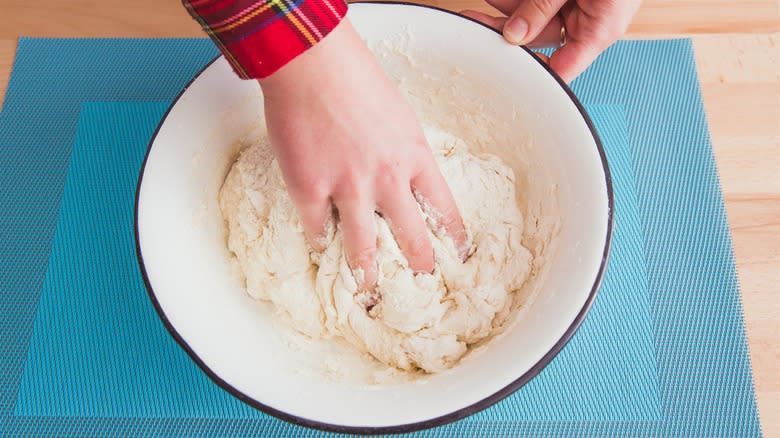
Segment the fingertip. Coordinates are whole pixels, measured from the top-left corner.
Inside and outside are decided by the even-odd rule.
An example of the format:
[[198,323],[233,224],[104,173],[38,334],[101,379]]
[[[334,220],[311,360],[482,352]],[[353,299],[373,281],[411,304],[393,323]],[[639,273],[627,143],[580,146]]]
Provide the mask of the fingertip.
[[586,70],[589,65],[596,59],[601,51],[597,45],[586,43],[579,40],[572,40],[565,45],[554,52],[550,58],[549,63],[550,67],[567,83],[569,83]]
[[378,274],[378,269],[376,259],[376,246],[364,246],[356,249],[353,245],[352,249],[347,248],[347,260],[359,290],[373,290],[376,286]]
[[504,27],[502,33],[505,39],[510,43],[514,45],[520,45],[524,44],[529,30],[529,26],[527,21],[517,14],[513,14],[507,21]]
[[321,253],[325,251],[327,245],[326,238],[324,234],[315,235],[309,232],[305,232],[307,242],[313,251],[317,253]]
[[470,246],[466,230],[461,217],[456,211],[456,216],[448,218],[448,224],[444,226],[448,233],[452,238],[461,261],[464,261],[468,258]]
[[368,261],[356,262],[354,265],[350,262],[350,268],[354,279],[357,285],[358,290],[365,291],[371,291],[376,287],[378,276],[378,269],[375,258],[375,257]]
[[408,258],[410,267],[416,274],[431,274],[434,269],[434,251],[428,235],[427,233],[415,238],[407,247]]
[[328,228],[332,222],[332,208],[328,199],[324,199],[314,202],[300,202],[296,203],[296,209],[299,215],[306,239],[312,249],[316,252],[320,252],[324,251],[327,245],[327,232]]

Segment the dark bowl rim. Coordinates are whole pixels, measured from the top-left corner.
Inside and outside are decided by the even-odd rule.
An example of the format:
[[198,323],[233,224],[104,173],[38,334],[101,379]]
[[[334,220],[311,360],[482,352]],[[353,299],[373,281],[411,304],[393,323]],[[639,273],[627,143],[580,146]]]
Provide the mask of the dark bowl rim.
[[[252,407],[270,415],[293,424],[329,432],[365,434],[392,434],[413,432],[444,425],[464,418],[487,408],[509,396],[539,374],[565,346],[580,326],[592,305],[602,283],[607,266],[611,246],[614,216],[614,197],[611,176],[604,148],[593,123],[581,103],[570,88],[552,69],[525,46],[518,46],[532,56],[556,81],[573,103],[586,123],[596,144],[604,173],[608,199],[608,221],[604,249],[598,273],[587,298],[581,309],[563,335],[542,358],[521,376],[490,396],[453,412],[427,420],[399,425],[374,427],[362,426],[347,426],[316,421],[290,414],[261,403],[238,390],[222,379],[205,364],[176,330],[165,314],[156,296],[146,271],[141,249],[138,222],[140,191],[148,158],[160,129],[165,122],[169,114],[192,83],[200,77],[203,72],[222,56],[218,55],[199,70],[178,94],[167,109],[156,128],[148,144],[147,149],[139,174],[136,190],[134,210],[134,230],[137,260],[148,295],[158,315],[168,332],[198,366],[211,380],[236,398]],[[410,6],[430,9],[449,14],[478,24],[497,33],[500,32],[473,19],[442,8],[400,1],[379,1],[369,0],[355,2],[351,4],[370,4]]]

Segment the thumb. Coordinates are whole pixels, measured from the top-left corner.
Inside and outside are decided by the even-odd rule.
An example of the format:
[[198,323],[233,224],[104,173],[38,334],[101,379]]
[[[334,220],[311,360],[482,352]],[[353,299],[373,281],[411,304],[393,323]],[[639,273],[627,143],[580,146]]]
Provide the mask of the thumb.
[[535,39],[551,20],[555,17],[566,2],[566,0],[522,0],[507,21],[503,31],[504,38],[512,44],[526,44]]

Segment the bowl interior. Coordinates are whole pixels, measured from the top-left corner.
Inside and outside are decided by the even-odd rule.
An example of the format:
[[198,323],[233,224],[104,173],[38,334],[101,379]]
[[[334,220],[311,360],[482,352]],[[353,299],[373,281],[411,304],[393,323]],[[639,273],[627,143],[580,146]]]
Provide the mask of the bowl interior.
[[[408,5],[353,4],[348,17],[379,57],[389,75],[399,82],[422,119],[452,130],[473,129],[475,147],[497,154],[515,170],[519,199],[526,221],[525,242],[534,255],[536,268],[525,293],[528,298],[509,328],[451,370],[421,379],[372,384],[355,379],[348,381],[305,371],[306,349],[275,316],[270,306],[248,298],[225,246],[225,230],[217,202],[218,190],[246,135],[260,135],[264,125],[261,92],[255,81],[239,81],[222,57],[212,64],[188,87],[168,113],[152,142],[139,187],[137,213],[139,255],[152,295],[166,323],[212,376],[249,400],[294,420],[325,425],[371,428],[454,419],[492,403],[535,374],[572,333],[597,289],[608,245],[611,201],[603,156],[585,115],[563,86],[525,50],[506,44],[498,34],[464,18],[432,9]],[[345,360],[328,365],[335,369],[353,366]]]

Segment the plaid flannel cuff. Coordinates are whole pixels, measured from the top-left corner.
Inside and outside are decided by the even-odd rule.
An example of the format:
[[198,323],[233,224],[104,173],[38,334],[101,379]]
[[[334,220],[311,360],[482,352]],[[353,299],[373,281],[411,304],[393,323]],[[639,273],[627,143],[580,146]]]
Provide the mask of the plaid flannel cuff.
[[239,76],[244,79],[261,78],[268,76],[325,37],[343,18],[347,10],[347,3],[343,0],[183,0],[186,9],[199,23],[216,44]]

